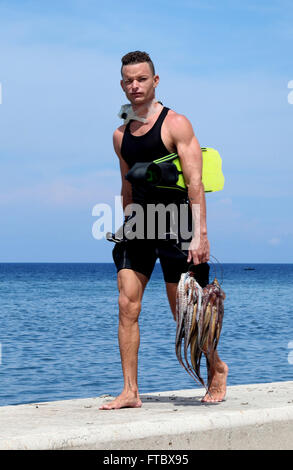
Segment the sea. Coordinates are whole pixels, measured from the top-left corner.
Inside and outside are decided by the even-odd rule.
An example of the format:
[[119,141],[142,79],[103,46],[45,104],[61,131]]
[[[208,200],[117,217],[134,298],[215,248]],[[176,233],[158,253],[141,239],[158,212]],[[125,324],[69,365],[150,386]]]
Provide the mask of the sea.
[[[110,263],[0,263],[0,406],[119,394],[123,386],[123,380],[117,334],[118,328],[118,295],[115,266]],[[216,275],[226,294],[224,320],[218,351],[220,356],[229,366],[228,385],[263,383],[293,380],[293,264],[228,264],[212,263],[211,268],[211,282]],[[169,308],[160,264],[156,264],[153,274],[145,292],[139,321],[140,329],[140,343],[138,378],[140,393],[198,388],[198,386],[180,365],[175,354],[175,336],[176,326]],[[206,378],[206,365],[204,357],[201,366],[203,377]]]

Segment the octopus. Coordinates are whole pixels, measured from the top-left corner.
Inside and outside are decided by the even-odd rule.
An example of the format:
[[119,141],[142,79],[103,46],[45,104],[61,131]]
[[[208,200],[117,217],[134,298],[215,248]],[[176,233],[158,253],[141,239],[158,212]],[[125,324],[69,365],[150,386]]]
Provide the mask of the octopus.
[[201,376],[200,368],[201,358],[203,353],[205,354],[208,362],[208,357],[217,347],[221,332],[224,313],[224,304],[225,294],[216,278],[212,283],[203,288],[197,283],[192,272],[182,273],[177,289],[176,300],[176,327],[175,350],[178,361],[182,366],[194,380],[208,391],[208,387]]

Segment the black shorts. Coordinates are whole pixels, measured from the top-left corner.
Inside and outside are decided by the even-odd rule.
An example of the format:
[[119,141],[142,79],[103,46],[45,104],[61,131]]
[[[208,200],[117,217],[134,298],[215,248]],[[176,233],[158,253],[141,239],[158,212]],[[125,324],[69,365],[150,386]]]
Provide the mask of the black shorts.
[[[143,274],[149,279],[153,271],[157,259],[159,258],[165,282],[170,283],[178,283],[182,273],[187,272],[192,263],[187,263],[187,259],[188,251],[179,249],[179,245],[173,240],[139,240],[135,239],[115,244],[113,251],[113,259],[118,272],[125,268],[133,270]],[[195,280],[204,288],[209,282],[209,267],[208,263],[202,263],[191,268],[195,275]]]

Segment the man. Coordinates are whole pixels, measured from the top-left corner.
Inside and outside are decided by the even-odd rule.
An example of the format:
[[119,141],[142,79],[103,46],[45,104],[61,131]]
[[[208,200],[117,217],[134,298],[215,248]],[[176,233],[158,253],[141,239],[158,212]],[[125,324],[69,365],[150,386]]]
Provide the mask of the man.
[[[139,203],[144,207],[151,203],[170,202],[170,192],[158,189],[143,191],[141,185],[133,185],[124,178],[136,162],[151,161],[174,152],[178,153],[186,185],[188,190],[189,205],[198,204],[200,209],[198,218],[195,222],[200,228],[200,233],[192,238],[187,252],[179,249],[179,245],[170,240],[131,240],[121,243],[117,243],[113,251],[113,256],[117,269],[119,296],[119,325],[118,336],[124,380],[124,388],[121,394],[114,400],[101,406],[100,409],[118,409],[124,407],[141,407],[137,381],[137,370],[139,339],[139,329],[138,322],[144,290],[150,277],[157,257],[160,259],[166,285],[167,295],[174,318],[176,320],[176,292],[181,273],[187,271],[191,262],[195,267],[195,277],[203,288],[208,282],[209,243],[207,235],[205,193],[201,179],[202,173],[202,158],[201,149],[188,119],[165,107],[155,99],[155,90],[159,82],[159,76],[155,73],[154,66],[148,54],[138,51],[127,53],[122,59],[121,72],[122,76],[121,85],[137,119],[133,119],[125,125],[120,126],[114,133],[113,138],[114,149],[119,159],[121,172],[123,205],[125,216],[129,216],[129,205],[134,202]],[[201,401],[205,402],[221,402],[225,397],[228,368],[215,352],[208,357],[209,371],[209,391]],[[174,196],[172,202],[182,203],[182,194],[181,201]]]

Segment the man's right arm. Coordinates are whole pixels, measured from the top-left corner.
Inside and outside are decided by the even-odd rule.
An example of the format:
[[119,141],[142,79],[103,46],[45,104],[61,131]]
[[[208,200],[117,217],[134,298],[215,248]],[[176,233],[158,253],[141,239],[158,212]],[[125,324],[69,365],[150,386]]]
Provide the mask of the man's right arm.
[[125,217],[131,214],[130,206],[129,206],[132,202],[132,189],[131,184],[125,178],[125,176],[128,172],[130,168],[122,157],[121,152],[121,146],[123,137],[124,127],[126,126],[122,126],[115,130],[113,137],[113,143],[115,151],[119,159],[120,166],[121,180],[122,184],[121,189],[122,205]]

